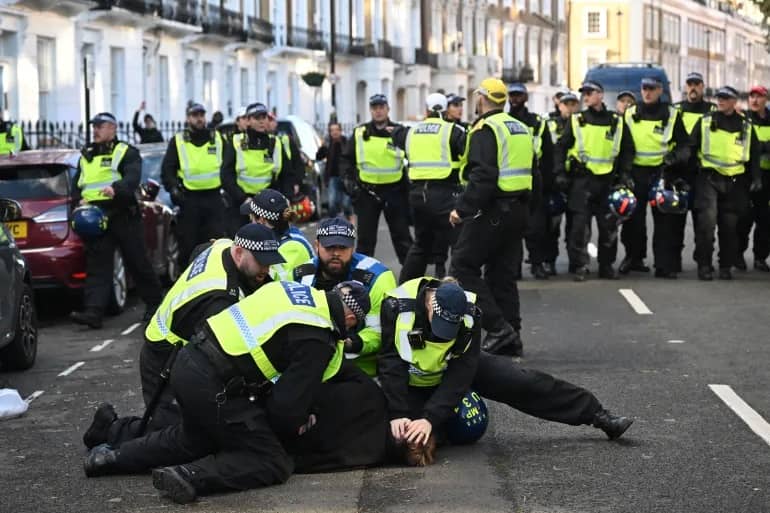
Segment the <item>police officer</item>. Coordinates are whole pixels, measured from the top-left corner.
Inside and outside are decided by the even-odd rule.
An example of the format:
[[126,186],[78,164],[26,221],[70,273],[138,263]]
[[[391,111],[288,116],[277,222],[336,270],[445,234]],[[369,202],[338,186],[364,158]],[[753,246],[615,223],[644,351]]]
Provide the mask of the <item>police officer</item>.
[[[658,77],[648,77],[641,80],[641,103],[631,106],[625,111],[624,120],[636,149],[632,169],[633,191],[637,201],[637,206],[632,215],[622,226],[621,238],[626,250],[626,255],[618,269],[621,274],[627,274],[632,271],[649,272],[644,262],[647,250],[646,212],[650,187],[661,177],[672,184],[683,179],[674,171],[690,157],[689,137],[681,120],[680,111],[667,102],[660,101],[664,90]],[[683,229],[686,217],[682,215],[661,212],[653,207],[654,232],[653,239],[653,249],[655,260],[655,277],[672,279],[677,277],[677,264],[681,259],[681,247],[677,236]]]
[[616,112],[621,115],[624,115],[627,109],[636,105],[636,98],[633,92],[629,90],[623,90],[617,95],[616,102]]
[[405,151],[409,163],[408,172],[410,183],[409,201],[415,228],[415,238],[401,270],[399,281],[403,282],[424,275],[428,264],[433,261],[439,247],[445,255],[454,240],[455,231],[448,221],[448,215],[461,188],[459,178],[460,161],[465,150],[465,131],[451,122],[444,120],[441,115],[447,108],[446,97],[439,93],[431,93],[426,99],[426,119],[412,128],[399,126],[393,130],[392,139],[394,144]]
[[153,485],[177,503],[193,502],[197,496],[233,490],[242,490],[281,483],[288,480],[294,464],[281,444],[281,438],[301,435],[313,427],[311,413],[315,395],[322,383],[335,377],[343,366],[344,357],[340,340],[365,317],[369,307],[367,295],[359,283],[344,283],[329,293],[291,282],[275,282],[206,320],[189,344],[180,351],[171,378],[171,385],[182,410],[182,423],[125,443],[117,451],[103,444],[91,450],[84,463],[85,475],[92,477],[109,474],[139,472],[153,469]]
[[[277,252],[278,243],[271,229],[262,225],[250,224],[242,227],[237,233],[234,240],[220,239],[204,247],[170,289],[145,329],[145,339],[140,356],[140,376],[145,407],[150,409],[153,398],[157,396],[154,411],[148,413],[147,431],[154,431],[179,422],[179,411],[172,392],[166,387],[162,372],[173,363],[174,349],[187,344],[201,321],[225,309],[270,281],[270,267],[285,262]],[[104,442],[116,447],[128,440],[142,435],[145,428],[140,417],[118,417],[113,406],[104,402],[96,411],[93,422],[84,435],[84,443],[89,449]]]
[[177,233],[179,245],[179,268],[187,267],[193,247],[205,241],[222,236],[224,232],[223,206],[220,191],[221,184],[219,170],[222,163],[223,139],[218,131],[206,127],[205,106],[195,103],[187,108],[187,127],[171,139],[162,163],[161,179],[172,200],[179,208],[177,219]]
[[443,114],[443,118],[447,121],[454,123],[465,130],[468,128],[468,124],[463,119],[463,105],[466,99],[466,98],[453,93],[446,94],[447,102],[447,106],[446,110]]
[[345,341],[345,350],[347,357],[369,376],[376,376],[376,355],[380,349],[381,342],[380,317],[380,305],[386,293],[396,287],[396,280],[393,272],[376,259],[354,251],[356,240],[356,228],[344,218],[329,218],[321,221],[316,231],[317,239],[315,245],[317,256],[311,261],[294,269],[294,281],[322,290],[331,290],[341,282],[353,279],[363,284],[369,295],[371,306],[371,312],[364,325],[354,332],[349,333]]
[[750,119],[735,110],[738,94],[734,87],[724,86],[717,91],[717,111],[705,114],[693,127],[692,138],[698,154],[700,167],[696,184],[695,208],[697,212],[695,248],[699,279],[709,281],[713,279],[712,260],[715,226],[719,225],[719,279],[732,280],[731,268],[735,265],[739,252],[738,220],[749,212],[749,193],[758,193],[762,188],[762,177],[760,163],[762,149]]
[[393,144],[391,133],[397,125],[390,121],[387,99],[384,94],[375,94],[368,99],[372,118],[369,122],[355,128],[354,132],[341,156],[340,163],[340,170],[346,190],[352,199],[356,215],[359,236],[357,251],[362,254],[373,256],[375,251],[380,213],[383,212],[390,231],[391,240],[400,264],[404,263],[412,242],[409,226],[408,183],[403,164],[404,152]]
[[603,430],[611,440],[618,438],[629,428],[633,420],[609,414],[591,392],[538,371],[522,369],[509,358],[480,352],[481,313],[475,304],[476,295],[466,292],[455,283],[422,277],[404,283],[389,293],[382,306],[383,347],[379,360],[379,377],[388,403],[393,437],[398,441],[423,443],[450,418],[465,393],[470,389],[487,398],[507,404],[532,416],[573,425],[592,425]]
[[160,283],[146,253],[141,216],[135,195],[141,178],[141,156],[136,148],[116,138],[117,121],[111,113],[104,112],[96,115],[89,121],[93,126],[93,143],[83,149],[73,181],[72,204],[91,204],[100,207],[108,217],[106,233],[100,239],[85,242],[85,253],[87,274],[84,290],[84,310],[71,312],[71,321],[96,329],[101,328],[103,313],[108,304],[112,286],[115,252],[119,249],[128,270],[135,282],[140,296],[146,305],[144,320],[148,320],[162,299]]
[[0,116],[0,155],[18,155],[20,151],[28,150],[29,148],[23,135],[22,128],[15,122],[3,120]]
[[458,279],[463,287],[478,294],[483,317],[483,325],[487,333],[483,348],[490,352],[521,356],[524,351],[519,333],[521,328],[518,291],[515,275],[521,264],[522,240],[527,224],[530,200],[539,193],[540,181],[537,167],[533,168],[536,159],[533,138],[527,126],[504,112],[507,90],[503,82],[494,78],[486,78],[475,92],[476,108],[479,118],[469,133],[467,165],[462,171],[468,186],[458,198],[450,215],[450,223],[461,229],[453,251],[450,274]]
[[573,217],[568,244],[570,262],[575,265],[575,281],[584,281],[588,274],[589,257],[587,251],[590,221],[592,217],[596,216],[599,235],[598,257],[600,278],[616,279],[617,275],[613,265],[617,250],[617,224],[609,214],[607,199],[612,187],[625,185],[631,181],[629,174],[633,157],[633,142],[622,117],[611,111],[607,110],[603,102],[604,90],[602,85],[594,81],[585,81],[580,88],[585,108],[582,112],[572,115],[557,146],[555,158],[555,183],[559,189],[568,192],[568,209]]
[[281,133],[278,128],[278,120],[274,112],[268,112],[268,131],[281,140],[282,145],[290,164],[291,176],[293,176],[294,180],[286,191],[287,196],[295,197],[300,192],[302,180],[305,174],[305,166],[300,149],[293,134],[289,132],[285,133]]
[[770,253],[770,114],[767,108],[767,100],[768,90],[763,86],[755,86],[750,89],[748,114],[761,148],[760,167],[762,171],[762,189],[751,194],[751,212],[739,222],[739,233],[740,239],[739,254],[736,260],[736,267],[746,269],[746,264],[743,255],[749,245],[749,233],[754,224],[753,247],[754,269],[764,272],[770,272],[766,259]]
[[245,133],[233,134],[232,143],[225,146],[221,171],[221,182],[231,204],[227,214],[228,220],[228,231],[232,233],[243,224],[248,222],[248,218],[240,213],[240,208],[250,197],[266,188],[273,188],[290,195],[298,188],[298,178],[293,172],[291,161],[281,140],[269,132],[268,108],[262,103],[253,103],[246,109],[249,120],[249,127]]

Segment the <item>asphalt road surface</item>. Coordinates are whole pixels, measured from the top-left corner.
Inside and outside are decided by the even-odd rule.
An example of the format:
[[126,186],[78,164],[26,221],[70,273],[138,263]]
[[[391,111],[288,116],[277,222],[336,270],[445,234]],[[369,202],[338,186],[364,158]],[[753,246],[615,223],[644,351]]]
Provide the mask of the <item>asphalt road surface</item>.
[[[142,404],[138,376],[138,358],[143,329],[138,323],[143,305],[132,304],[121,316],[110,318],[98,332],[68,324],[66,303],[52,295],[39,297],[42,325],[37,365],[25,373],[0,373],[0,386],[11,386],[32,401],[25,417],[0,422],[0,511],[45,513],[110,511],[283,512],[391,512],[706,513],[770,513],[770,320],[770,275],[736,272],[734,281],[701,282],[696,279],[690,244],[685,250],[685,271],[676,282],[636,274],[619,281],[599,281],[594,272],[586,283],[573,283],[567,274],[564,254],[559,261],[560,275],[547,281],[533,281],[526,272],[520,286],[524,322],[525,366],[545,371],[591,389],[608,409],[637,419],[621,441],[608,442],[602,432],[588,426],[576,427],[541,421],[490,401],[491,421],[487,435],[475,446],[441,448],[435,465],[421,469],[392,467],[316,475],[292,476],[287,484],[269,489],[207,497],[186,508],[160,498],[147,475],[86,479],[82,469],[84,450],[81,438],[99,401],[110,400],[120,413],[138,412]],[[383,225],[377,257],[399,270]]]

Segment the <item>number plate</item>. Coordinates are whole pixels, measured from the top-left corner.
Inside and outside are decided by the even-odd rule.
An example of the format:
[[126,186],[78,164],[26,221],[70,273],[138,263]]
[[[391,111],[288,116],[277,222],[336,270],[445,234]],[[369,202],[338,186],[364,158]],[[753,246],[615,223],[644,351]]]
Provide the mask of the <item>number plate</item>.
[[22,239],[27,238],[28,228],[26,221],[17,221],[13,222],[8,222],[4,223],[15,239]]

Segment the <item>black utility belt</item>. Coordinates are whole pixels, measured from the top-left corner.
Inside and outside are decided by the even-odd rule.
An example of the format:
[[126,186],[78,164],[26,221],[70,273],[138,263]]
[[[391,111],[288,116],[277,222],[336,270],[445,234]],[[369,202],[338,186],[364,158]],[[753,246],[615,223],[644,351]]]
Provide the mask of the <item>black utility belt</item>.
[[424,188],[429,188],[436,187],[453,189],[456,188],[460,188],[461,186],[459,182],[455,180],[441,179],[425,179],[421,180],[415,180],[410,182],[413,187]]
[[235,362],[235,357],[227,355],[219,348],[219,344],[204,332],[200,332],[192,337],[190,344],[207,358],[218,378],[224,383],[227,396],[253,396],[260,397],[265,395],[270,390],[272,383],[262,377],[258,378],[254,375],[259,373],[254,363],[253,372],[242,372]]

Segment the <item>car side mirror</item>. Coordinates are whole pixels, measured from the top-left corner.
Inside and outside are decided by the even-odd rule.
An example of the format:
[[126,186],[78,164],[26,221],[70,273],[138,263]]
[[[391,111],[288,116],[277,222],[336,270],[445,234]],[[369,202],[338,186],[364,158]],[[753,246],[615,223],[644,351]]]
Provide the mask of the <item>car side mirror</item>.
[[21,218],[22,214],[22,208],[19,202],[11,199],[0,199],[0,222],[9,222],[17,220]]
[[155,179],[149,179],[140,185],[140,190],[141,198],[146,201],[154,201],[157,197],[159,193],[160,189],[160,185]]

